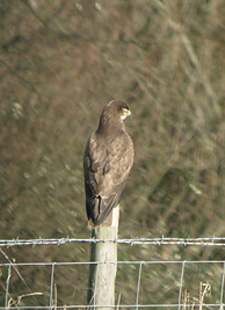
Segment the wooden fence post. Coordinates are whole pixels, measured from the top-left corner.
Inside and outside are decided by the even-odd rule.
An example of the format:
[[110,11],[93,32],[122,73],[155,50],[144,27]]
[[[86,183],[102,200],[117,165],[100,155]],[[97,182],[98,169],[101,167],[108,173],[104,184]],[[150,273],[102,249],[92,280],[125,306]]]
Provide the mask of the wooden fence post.
[[[87,298],[87,303],[90,309],[95,305],[95,309],[104,310],[110,310],[114,309],[115,303],[115,284],[117,268],[117,242],[100,242],[96,243],[91,243],[91,262],[96,262],[96,264],[90,265],[89,276],[89,286]],[[119,211],[119,204],[112,212],[112,220],[110,217],[110,223],[107,222],[102,225],[95,228],[92,233],[92,237],[96,239],[116,239],[118,235]]]

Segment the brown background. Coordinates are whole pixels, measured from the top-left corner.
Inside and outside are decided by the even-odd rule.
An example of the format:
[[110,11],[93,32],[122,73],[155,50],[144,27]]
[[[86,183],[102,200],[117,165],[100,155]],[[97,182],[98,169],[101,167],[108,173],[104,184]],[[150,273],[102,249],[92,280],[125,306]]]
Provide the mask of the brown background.
[[[11,1],[0,2],[0,97],[0,146],[1,150],[0,167],[0,225],[1,239],[22,238],[60,238],[64,237],[85,238],[90,237],[85,212],[82,161],[84,147],[91,132],[96,128],[102,108],[109,100],[118,99],[127,101],[134,116],[126,121],[127,129],[134,141],[136,153],[135,163],[122,199],[120,230],[120,238],[141,237],[222,237],[225,233],[225,181],[225,141],[225,56],[225,8],[223,0],[201,1],[89,1]],[[123,260],[142,259],[224,259],[223,249],[210,248],[140,247],[126,248],[122,245],[118,258]],[[88,261],[89,246],[65,246],[61,247],[16,248],[4,250],[10,258],[19,261]],[[62,291],[58,303],[75,303],[74,280],[70,271],[62,271],[58,286]],[[151,275],[155,288],[144,285],[145,289],[151,291],[157,303],[163,295],[168,303],[174,295],[163,293],[161,283],[171,288],[170,282],[159,277],[166,273],[162,270]],[[118,274],[118,288],[124,299],[131,298],[127,283],[131,286],[130,290],[135,293],[137,280],[132,274],[135,270],[123,271]],[[48,272],[32,268],[27,274],[26,282],[39,283],[41,290],[49,285]],[[166,274],[173,274],[173,285],[181,272],[176,268]],[[15,276],[14,285],[23,292],[27,290],[16,281],[24,282]],[[85,303],[83,284],[77,284],[81,288],[81,303]],[[0,282],[4,288],[6,272]],[[85,278],[83,271],[79,271],[80,280]],[[0,253],[1,261],[6,262],[4,255]],[[217,271],[213,270],[211,274],[212,278]],[[196,279],[196,289],[200,285]],[[62,290],[66,282],[69,286]],[[190,282],[193,288],[193,277]]]

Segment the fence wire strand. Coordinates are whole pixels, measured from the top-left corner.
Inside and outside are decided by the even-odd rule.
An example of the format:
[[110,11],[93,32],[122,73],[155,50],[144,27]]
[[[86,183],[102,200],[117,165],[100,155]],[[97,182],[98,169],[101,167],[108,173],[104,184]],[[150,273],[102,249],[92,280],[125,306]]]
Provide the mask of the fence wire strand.
[[139,297],[140,285],[141,277],[143,262],[140,262],[139,269],[138,282],[137,287],[136,302],[136,310],[138,310],[139,306]]
[[[145,305],[141,305],[138,307],[145,308],[150,308],[150,309],[154,308],[158,309],[159,308],[165,308],[178,309],[179,305],[180,304],[147,304]],[[13,310],[23,310],[30,309],[28,310],[35,309],[33,310],[37,309],[41,309],[45,310],[45,309],[49,310],[49,306],[22,306],[18,307],[18,306],[13,307],[11,306],[7,308],[3,307],[0,307],[0,310],[4,310],[8,309]],[[65,306],[57,306],[51,307],[55,310],[76,309],[90,309],[95,308],[93,306],[81,305],[67,305]],[[136,308],[136,305],[132,304],[130,305],[126,305],[122,304],[124,305],[114,305],[102,306],[98,305],[97,308],[101,309],[102,308],[109,308],[109,309],[113,308],[117,308],[121,309],[125,308],[127,309],[131,308],[132,309]],[[208,309],[212,308],[216,308],[220,310],[224,309],[225,305],[222,305],[222,309],[220,304],[204,304],[204,306]],[[193,310],[194,309],[201,309],[202,305],[202,304],[195,303]],[[182,304],[179,306],[184,307],[186,305]]]
[[177,309],[180,310],[181,308],[181,297],[182,293],[183,281],[184,273],[185,261],[183,261],[182,264],[181,277],[180,281],[180,285],[178,299],[179,308]]
[[162,245],[172,245],[195,246],[210,246],[225,247],[225,238],[211,237],[213,238],[166,238],[162,236],[161,238],[145,238],[123,239],[97,239],[93,238],[83,239],[71,238],[49,239],[42,238],[34,239],[18,239],[20,238],[9,240],[0,240],[0,247],[26,246],[51,245],[63,245],[69,243],[89,243],[110,242],[114,242],[119,244],[136,245],[153,245],[157,246]]
[[224,284],[225,280],[225,264],[224,262],[223,271],[221,283],[221,288],[220,299],[220,303],[222,306],[223,300],[224,290],[224,286],[225,282]]
[[8,266],[8,274],[6,283],[6,287],[5,300],[5,308],[8,309],[8,300],[9,286],[11,275],[11,265],[12,267],[11,262]]
[[56,263],[54,262],[52,265],[51,273],[51,277],[50,290],[50,301],[49,299],[50,306],[50,310],[53,308],[52,305],[53,294],[54,280],[54,275],[55,267]]

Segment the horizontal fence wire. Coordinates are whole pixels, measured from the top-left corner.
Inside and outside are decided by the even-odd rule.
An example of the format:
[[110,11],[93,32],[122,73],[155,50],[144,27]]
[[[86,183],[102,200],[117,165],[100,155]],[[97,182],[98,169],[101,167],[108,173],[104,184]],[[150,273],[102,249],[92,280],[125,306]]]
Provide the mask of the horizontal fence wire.
[[[45,306],[24,306],[10,307],[4,308],[6,307],[0,307],[0,310],[8,310],[6,309],[15,310],[19,310],[17,309],[23,310],[30,309],[28,310],[35,309],[49,309],[47,310],[54,309],[52,310],[61,309],[65,310],[68,309],[95,309],[95,307],[94,306],[80,305],[69,305],[65,306],[51,306],[53,307]],[[174,309],[172,308],[178,309],[180,305],[183,308],[187,306],[184,304],[178,305],[180,304],[150,304],[148,305],[138,305],[139,308],[167,308]],[[118,309],[123,308],[129,308],[136,309],[137,305],[107,305],[100,306],[102,305],[95,306],[99,309],[103,308],[107,308],[111,309],[112,308]],[[204,303],[204,307],[208,309],[212,308],[216,308],[219,310],[223,310],[225,309],[225,305],[215,304],[209,304],[205,305]],[[202,309],[203,305],[201,304],[195,303],[193,308],[189,307],[189,309]]]
[[[55,309],[53,310],[60,309],[58,310],[63,309],[63,310],[70,309],[94,309],[94,306],[80,305],[69,305],[67,306],[54,306],[50,308],[49,306],[25,306],[5,308],[6,307],[0,307],[0,310],[8,310],[6,309],[15,310],[13,309],[18,310],[18,309],[22,310],[30,309],[28,310],[35,309]],[[168,304],[162,304],[154,305],[150,304],[148,305],[140,305],[139,308],[157,308],[168,308],[172,309],[174,308],[176,309],[180,306],[177,304],[172,304],[174,305]],[[130,309],[128,308],[136,309],[137,305],[113,305],[101,306],[99,305],[95,307],[99,309],[104,308],[109,308],[109,309],[113,308],[118,309],[123,308]],[[216,308],[219,310],[223,310],[225,309],[225,305],[215,304],[208,304],[203,306],[207,308],[207,309],[214,308],[212,309]],[[203,305],[201,304],[196,303],[193,309],[202,309]],[[182,307],[185,307],[185,303],[184,305],[181,304]],[[191,306],[190,309],[192,309]]]
[[166,238],[162,236],[161,238],[146,238],[124,239],[97,239],[93,238],[83,239],[71,238],[49,239],[42,238],[34,239],[22,239],[0,240],[0,247],[26,246],[51,245],[62,245],[70,243],[89,243],[110,242],[114,242],[119,244],[138,245],[153,245],[157,246],[162,245],[171,245],[194,246],[210,246],[225,247],[225,238],[219,238],[215,237],[209,238]]
[[[188,264],[225,264],[225,260],[198,260],[194,261],[190,260],[180,261],[158,261],[152,260],[154,261],[107,261],[107,265],[108,264],[127,265],[141,265],[139,264],[146,265],[158,265],[162,264],[164,265],[175,264],[179,265]],[[102,261],[94,261],[96,262],[89,261],[85,262],[81,261],[83,262],[41,262],[21,263],[12,263],[14,262],[6,263],[0,263],[0,267],[7,266],[14,266],[18,267],[27,266],[65,266],[86,265],[94,265],[105,264],[106,262]]]

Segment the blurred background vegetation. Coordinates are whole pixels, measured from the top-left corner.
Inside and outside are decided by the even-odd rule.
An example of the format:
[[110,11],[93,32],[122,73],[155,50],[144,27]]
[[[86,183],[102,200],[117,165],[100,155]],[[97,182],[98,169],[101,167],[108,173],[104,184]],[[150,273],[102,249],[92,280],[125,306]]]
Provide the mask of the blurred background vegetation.
[[[83,152],[89,135],[96,127],[104,103],[119,98],[129,103],[133,116],[126,121],[128,131],[134,140],[136,153],[135,163],[122,200],[119,236],[123,238],[136,237],[221,237],[225,235],[225,152],[225,19],[225,6],[223,0],[182,1],[137,0],[91,1],[1,0],[0,5],[0,79],[0,121],[1,125],[0,138],[1,151],[0,166],[0,239],[21,238],[59,238],[67,236],[76,238],[87,238],[91,235],[88,229],[85,210],[82,163]],[[125,250],[122,245],[118,255],[120,260],[145,259],[224,259],[224,252],[210,248],[141,248],[133,247]],[[6,256],[17,261],[60,261],[89,260],[89,246],[68,247],[14,248],[0,254],[1,262],[7,262]],[[74,282],[69,269],[59,272],[59,287],[67,283],[61,302],[66,304],[71,296],[74,302]],[[28,273],[29,280],[43,289],[49,285],[48,273],[32,268]],[[126,283],[135,291],[136,287],[131,277],[133,270],[118,273],[118,280],[128,278],[119,289],[124,299],[131,298]],[[164,275],[166,271],[150,274],[155,287],[144,287],[158,299],[156,292],[162,292],[160,274]],[[14,282],[15,288],[25,290],[24,283],[19,276]],[[174,283],[180,276],[180,270],[172,269],[170,274]],[[83,271],[74,271],[78,278],[83,278]],[[217,271],[213,270],[210,274],[213,280]],[[81,290],[79,297],[87,293]]]

